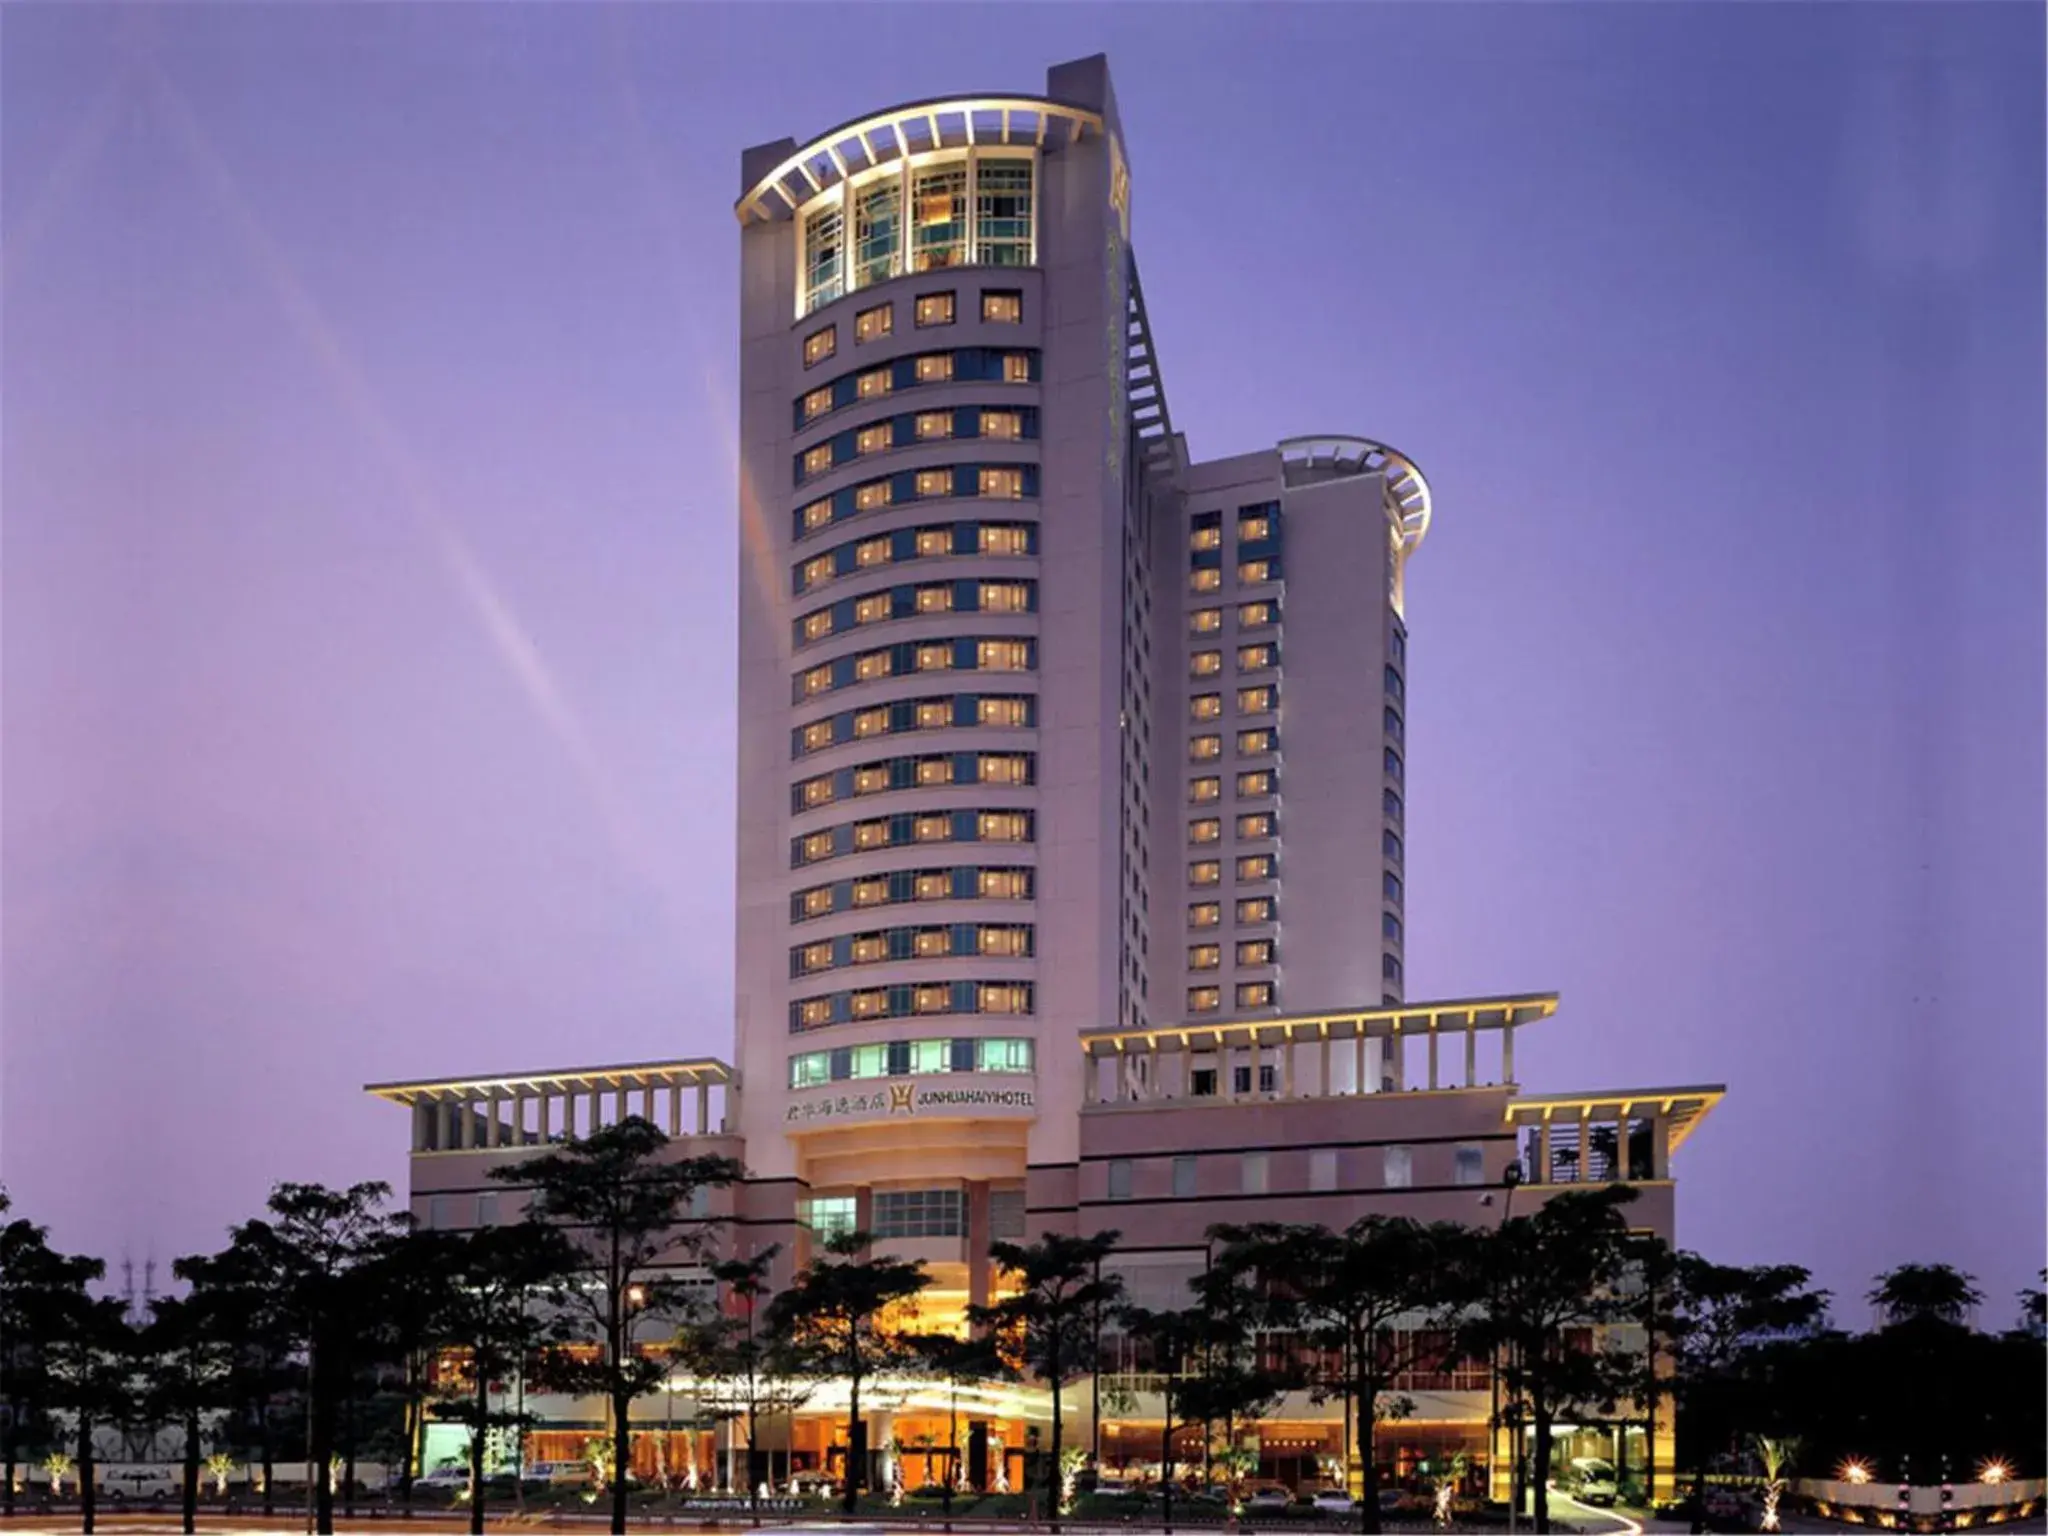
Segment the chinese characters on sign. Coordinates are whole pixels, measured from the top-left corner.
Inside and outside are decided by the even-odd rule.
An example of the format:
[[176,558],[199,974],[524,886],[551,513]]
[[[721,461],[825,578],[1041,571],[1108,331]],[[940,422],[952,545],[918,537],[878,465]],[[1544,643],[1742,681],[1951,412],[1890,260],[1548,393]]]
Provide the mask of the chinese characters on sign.
[[1035,1110],[1035,1091],[1030,1088],[984,1088],[946,1087],[914,1083],[890,1083],[876,1089],[819,1097],[789,1104],[785,1118],[787,1124],[847,1121],[924,1113],[996,1112],[1029,1113]]

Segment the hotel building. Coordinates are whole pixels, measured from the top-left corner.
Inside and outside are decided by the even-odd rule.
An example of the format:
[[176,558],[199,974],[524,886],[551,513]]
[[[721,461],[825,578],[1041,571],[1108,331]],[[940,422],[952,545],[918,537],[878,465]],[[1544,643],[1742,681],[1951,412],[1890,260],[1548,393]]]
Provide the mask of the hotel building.
[[[922,101],[742,155],[737,985],[734,1057],[376,1087],[414,1112],[412,1206],[436,1227],[509,1218],[482,1171],[543,1140],[643,1112],[680,1141],[744,1159],[746,1183],[713,1199],[731,1245],[782,1244],[782,1276],[818,1234],[855,1227],[931,1272],[926,1315],[943,1323],[1001,1287],[987,1245],[1049,1231],[1122,1233],[1125,1283],[1152,1306],[1180,1300],[1214,1221],[1251,1217],[1345,1225],[1371,1211],[1465,1222],[1496,1219],[1507,1164],[1522,1164],[1521,1209],[1585,1180],[1638,1183],[1637,1223],[1671,1235],[1670,1156],[1721,1094],[1713,1086],[1532,1097],[1514,1083],[1518,1036],[1556,1011],[1552,994],[1411,1003],[1404,989],[1407,567],[1432,525],[1430,485],[1406,454],[1362,435],[1303,436],[1233,457],[1197,462],[1173,428],[1131,242],[1133,177],[1104,59],[1054,66],[1042,94]],[[1380,1437],[1390,1473],[1455,1448],[1504,1487],[1487,1442],[1484,1370],[1408,1383],[1418,1412]],[[1341,1409],[1301,1400],[1265,1429],[1267,1475],[1315,1482],[1343,1457]],[[1159,1405],[1141,1390],[1107,1394],[1130,1410],[1096,1426],[1085,1386],[1066,1410],[1108,1464],[1158,1457]],[[984,1404],[977,1443],[1021,1455],[1049,1400],[1024,1390]],[[931,1431],[937,1392],[908,1382],[870,1426],[870,1445]],[[822,1404],[781,1432],[794,1465],[831,1467],[843,1430]]]

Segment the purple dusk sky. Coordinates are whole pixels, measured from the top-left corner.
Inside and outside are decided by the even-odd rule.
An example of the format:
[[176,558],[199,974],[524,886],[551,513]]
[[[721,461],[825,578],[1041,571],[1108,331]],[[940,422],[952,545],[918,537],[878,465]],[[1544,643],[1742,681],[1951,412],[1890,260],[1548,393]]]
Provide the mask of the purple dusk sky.
[[1859,1326],[1870,1273],[1903,1260],[1953,1260],[1981,1277],[1996,1326],[2043,1258],[2043,9],[2033,5],[1061,7],[193,6],[126,10],[23,4],[0,8],[0,400],[4,400],[4,1027],[0,1177],[63,1244],[139,1261],[211,1247],[281,1179],[404,1181],[405,1115],[359,1093],[367,1080],[727,1052],[731,1019],[738,154],[902,100],[976,90],[1040,91],[1048,62],[1107,51],[1131,148],[1136,241],[1175,420],[1204,457],[1325,430],[1375,435],[1414,455],[1434,484],[1439,519],[1412,572],[1410,994],[1428,997],[1558,988],[1564,1007],[1519,1053],[1538,1090],[1726,1082],[1730,1097],[1680,1155],[1680,1240],[1724,1259],[1807,1263]]

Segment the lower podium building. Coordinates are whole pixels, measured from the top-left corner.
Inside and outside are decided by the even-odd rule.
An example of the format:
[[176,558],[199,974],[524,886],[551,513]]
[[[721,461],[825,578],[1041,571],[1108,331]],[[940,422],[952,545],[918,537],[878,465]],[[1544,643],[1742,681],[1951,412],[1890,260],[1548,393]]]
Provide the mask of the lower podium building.
[[[1514,1080],[1522,1033],[1556,1013],[1551,993],[1083,1035],[1056,1059],[1039,1059],[1026,1041],[906,1037],[836,1064],[821,1085],[788,1095],[775,1136],[797,1173],[710,1191],[703,1213],[720,1254],[781,1245],[778,1283],[829,1233],[870,1231],[876,1251],[923,1262],[934,1281],[919,1304],[921,1329],[965,1328],[965,1308],[1002,1292],[988,1244],[1051,1233],[1120,1233],[1114,1265],[1132,1299],[1151,1308],[1185,1305],[1217,1222],[1282,1221],[1342,1228],[1370,1212],[1481,1225],[1529,1211],[1561,1191],[1620,1181],[1636,1187],[1632,1226],[1673,1239],[1673,1155],[1725,1091],[1716,1085],[1529,1095]],[[519,1188],[487,1176],[547,1144],[638,1114],[666,1130],[674,1157],[719,1153],[753,1167],[759,1150],[739,1134],[743,1097],[726,1063],[699,1059],[372,1086],[369,1092],[412,1111],[410,1213],[424,1227],[453,1231],[520,1218]],[[963,1469],[990,1487],[1025,1487],[1025,1461],[1050,1426],[1050,1394],[1028,1384],[954,1389],[906,1378],[864,1388],[869,1446],[896,1446],[906,1489],[946,1475],[956,1407]],[[1469,1491],[1507,1496],[1507,1434],[1488,1435],[1495,1399],[1486,1363],[1472,1360],[1398,1382],[1411,1412],[1380,1427],[1374,1446],[1383,1486],[1409,1486],[1462,1452]],[[1104,1477],[1157,1478],[1161,1464],[1161,1401],[1111,1332],[1103,1378],[1069,1385],[1063,1405],[1066,1442],[1095,1452]],[[726,1483],[748,1447],[680,1366],[662,1393],[636,1404],[635,1464],[643,1479],[694,1464],[701,1484]],[[1259,1477],[1303,1490],[1342,1484],[1358,1453],[1341,1405],[1291,1394],[1254,1431]],[[755,1446],[778,1489],[803,1472],[839,1476],[846,1456],[843,1398],[826,1387]],[[1639,1478],[1653,1433],[1659,1498],[1669,1493],[1673,1451],[1668,1404],[1652,1425],[1626,1411],[1561,1433],[1556,1465],[1596,1456]],[[602,1402],[529,1394],[527,1461],[579,1461],[606,1426]],[[1075,1163],[1035,1167],[1021,1153],[1046,1098],[1079,1101]],[[464,1430],[438,1425],[429,1429],[426,1465],[457,1457]],[[1176,1433],[1176,1465],[1202,1465],[1200,1430]],[[1401,1079],[1363,1069],[1393,1059],[1409,1064]]]

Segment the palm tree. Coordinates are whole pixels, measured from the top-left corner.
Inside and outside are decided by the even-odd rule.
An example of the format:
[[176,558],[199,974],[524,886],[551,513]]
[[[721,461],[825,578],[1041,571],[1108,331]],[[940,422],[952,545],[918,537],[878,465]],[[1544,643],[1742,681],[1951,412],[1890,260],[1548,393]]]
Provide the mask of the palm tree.
[[1797,1453],[1798,1443],[1795,1439],[1758,1436],[1756,1440],[1757,1451],[1763,1466],[1765,1481],[1761,1529],[1770,1533],[1780,1529],[1778,1510],[1779,1502],[1789,1483],[1784,1474],[1788,1471]]
[[1981,1304],[1984,1296],[1975,1287],[1975,1278],[1946,1264],[1905,1264],[1879,1275],[1877,1284],[1866,1296],[1889,1327],[1925,1320],[1957,1326],[1965,1325],[1972,1309]]

